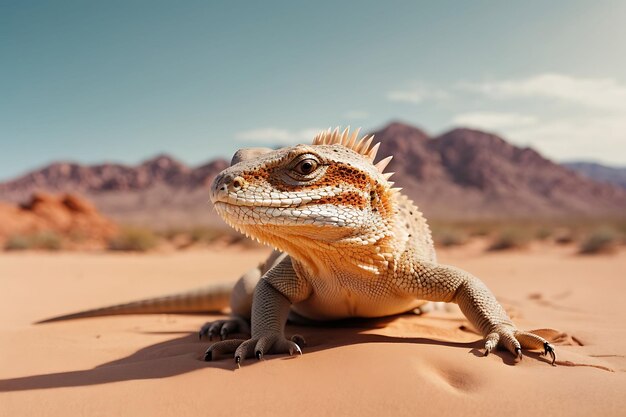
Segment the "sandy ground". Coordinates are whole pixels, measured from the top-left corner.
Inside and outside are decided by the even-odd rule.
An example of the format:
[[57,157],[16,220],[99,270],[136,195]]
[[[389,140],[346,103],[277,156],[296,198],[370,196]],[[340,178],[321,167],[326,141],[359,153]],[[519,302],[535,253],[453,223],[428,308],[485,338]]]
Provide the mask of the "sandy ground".
[[209,342],[198,342],[196,331],[205,321],[219,317],[172,315],[111,317],[37,325],[32,322],[62,313],[202,286],[205,282],[230,280],[259,261],[266,252],[234,249],[141,255],[107,254],[0,254],[0,416],[182,416],[186,415],[237,416],[315,416],[338,415],[360,416],[473,415],[541,416],[624,415],[626,408],[626,314],[623,303],[626,286],[626,253],[591,257],[573,256],[573,249],[542,246],[523,252],[485,254],[477,244],[463,248],[438,252],[441,261],[467,269],[483,279],[523,329],[550,327],[567,333],[558,340],[559,366],[551,367],[541,355],[529,352],[519,364],[505,351],[482,358],[481,343],[457,310],[436,312],[425,316],[406,315],[396,318],[319,327],[288,327],[288,333],[302,333],[309,341],[302,357],[268,356],[264,361],[249,360],[237,371],[231,357],[207,364],[200,359]]

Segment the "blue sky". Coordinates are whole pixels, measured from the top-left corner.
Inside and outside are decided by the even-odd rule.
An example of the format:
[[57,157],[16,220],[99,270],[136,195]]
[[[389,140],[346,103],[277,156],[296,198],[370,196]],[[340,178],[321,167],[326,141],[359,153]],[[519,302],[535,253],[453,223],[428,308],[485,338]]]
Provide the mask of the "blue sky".
[[73,160],[88,163],[106,161],[136,163],[161,151],[194,165],[216,156],[230,156],[238,147],[307,142],[314,130],[339,125],[363,126],[367,130],[378,128],[391,120],[404,120],[435,135],[460,124],[500,133],[516,144],[532,146],[556,160],[589,159],[626,166],[626,1],[420,1],[298,2],[288,1],[238,2],[196,1],[58,1],[0,0],[0,179],[6,179],[55,160]]

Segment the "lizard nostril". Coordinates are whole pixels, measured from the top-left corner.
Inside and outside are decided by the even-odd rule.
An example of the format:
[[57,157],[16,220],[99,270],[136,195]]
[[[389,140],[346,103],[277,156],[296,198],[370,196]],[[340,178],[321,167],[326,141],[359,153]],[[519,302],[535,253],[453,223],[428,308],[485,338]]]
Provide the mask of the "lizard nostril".
[[244,183],[244,182],[243,178],[239,177],[235,177],[237,178],[233,179],[232,184],[233,189],[238,190],[242,188]]

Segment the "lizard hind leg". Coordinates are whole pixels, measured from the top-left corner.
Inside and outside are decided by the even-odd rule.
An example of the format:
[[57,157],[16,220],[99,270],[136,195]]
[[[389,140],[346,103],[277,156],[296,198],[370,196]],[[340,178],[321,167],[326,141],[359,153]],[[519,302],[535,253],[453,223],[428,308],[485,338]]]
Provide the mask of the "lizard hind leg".
[[231,318],[204,323],[198,334],[200,339],[206,337],[211,340],[218,335],[222,341],[227,338],[229,334],[250,334],[250,314],[254,287],[258,281],[260,274],[259,269],[255,268],[240,278],[235,286],[231,295]]

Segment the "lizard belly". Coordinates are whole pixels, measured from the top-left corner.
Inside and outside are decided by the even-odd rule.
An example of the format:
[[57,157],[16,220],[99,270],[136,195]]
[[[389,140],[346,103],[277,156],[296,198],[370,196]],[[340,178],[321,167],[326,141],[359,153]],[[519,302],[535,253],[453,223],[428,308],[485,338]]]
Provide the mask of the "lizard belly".
[[418,307],[424,302],[416,299],[390,295],[386,296],[373,297],[371,294],[362,294],[343,289],[345,290],[339,290],[330,297],[320,294],[314,294],[306,300],[292,306],[293,311],[307,318],[315,320],[331,320],[355,317],[363,317],[367,318],[388,316],[403,313]]

